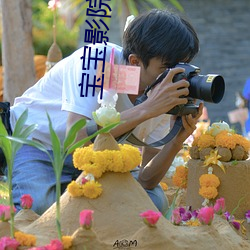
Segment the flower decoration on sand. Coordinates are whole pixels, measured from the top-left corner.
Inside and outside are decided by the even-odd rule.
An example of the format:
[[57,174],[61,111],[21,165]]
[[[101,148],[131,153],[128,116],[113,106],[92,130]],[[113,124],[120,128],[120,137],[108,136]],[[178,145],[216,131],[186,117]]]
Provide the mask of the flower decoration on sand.
[[179,207],[175,208],[172,212],[171,218],[171,222],[175,225],[186,226],[200,226],[200,223],[197,217],[198,213],[198,211],[196,210],[192,211],[190,206],[189,206],[185,208],[183,207]]
[[198,215],[197,217],[201,223],[205,225],[211,225],[212,222],[214,217],[214,211],[213,207],[203,207],[199,210]]
[[80,219],[79,217],[80,226],[86,229],[90,229],[92,226],[93,219],[93,215],[94,211],[92,210],[82,210],[80,213]]
[[[90,198],[96,198],[101,195],[102,191],[101,184],[95,180],[99,178],[106,172],[115,172],[124,173],[129,171],[140,165],[141,161],[141,154],[138,148],[128,144],[118,144],[113,137],[110,132],[105,133],[101,133],[95,138],[94,144],[84,147],[78,148],[74,151],[73,158],[73,163],[76,168],[82,171],[84,176],[79,182],[73,181],[68,185],[68,190],[71,195],[75,197],[78,196],[84,196]],[[108,126],[113,123],[119,123],[120,119],[120,114],[116,112],[115,105],[118,97],[114,91],[105,91],[104,89],[103,99],[98,101],[101,103],[102,107],[92,114],[97,124],[104,126]]]
[[162,216],[161,212],[157,212],[152,210],[147,210],[147,211],[140,213],[140,217],[142,217],[145,224],[151,227],[155,227],[157,222],[158,222],[159,218]]
[[21,198],[21,207],[24,209],[30,209],[32,206],[33,202],[33,198],[28,194],[24,194]]
[[[11,207],[8,205],[0,204],[0,220],[2,221],[6,221],[10,220],[11,216]],[[13,206],[14,213],[16,211],[15,207]]]
[[10,237],[2,237],[0,240],[0,249],[5,250],[5,249],[16,250],[20,244],[19,243],[17,240]]
[[26,234],[20,231],[16,231],[14,235],[15,235],[15,239],[19,242],[21,246],[29,246],[27,247],[35,246],[36,244],[36,238],[35,236],[30,234]]
[[228,162],[234,160],[244,160],[248,158],[248,154],[250,149],[250,141],[242,135],[237,134],[231,129],[227,123],[223,122],[217,122],[219,123],[214,123],[199,137],[195,138],[190,149],[190,154],[191,158],[205,160],[205,165],[214,164],[219,165],[222,169],[222,164],[220,161],[224,162]]
[[225,211],[225,200],[222,196],[221,198],[218,198],[215,203],[214,206],[214,210],[216,214],[220,215],[224,213]]
[[220,181],[218,177],[212,173],[214,168],[210,167],[208,169],[208,174],[204,174],[200,176],[199,181],[200,185],[199,194],[204,198],[205,198],[204,202],[202,204],[203,206],[207,206],[207,203],[208,205],[210,199],[215,199],[218,194],[218,193],[217,189],[220,184]]
[[182,166],[178,166],[177,165],[176,170],[172,178],[173,184],[178,187],[181,188],[187,188],[188,169],[187,167],[180,165]]

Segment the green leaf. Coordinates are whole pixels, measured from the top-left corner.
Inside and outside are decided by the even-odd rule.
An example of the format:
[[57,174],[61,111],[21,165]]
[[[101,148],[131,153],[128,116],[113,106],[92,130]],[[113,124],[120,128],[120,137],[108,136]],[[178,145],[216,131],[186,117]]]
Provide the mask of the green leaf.
[[44,152],[48,155],[52,162],[52,160],[51,155],[49,153],[46,147],[41,143],[37,141],[30,140],[25,138],[20,138],[11,136],[7,136],[6,138],[12,141],[14,141],[21,144],[27,144],[27,145],[35,147],[43,152]]
[[78,121],[70,128],[70,129],[64,141],[64,146],[63,148],[65,152],[66,150],[75,140],[77,136],[77,134],[81,128],[82,129],[86,124],[86,119],[82,119]]
[[9,135],[8,134],[6,129],[3,123],[2,122],[1,118],[0,120],[0,149],[1,147],[8,164],[8,160],[10,160],[12,156],[12,152],[11,148],[12,148],[11,142],[5,137]]
[[57,176],[61,171],[60,172],[61,164],[61,147],[60,140],[58,136],[53,128],[51,119],[50,118],[48,112],[47,115],[49,123],[50,137],[51,137],[52,147],[54,160],[53,161],[54,170]]
[[28,117],[28,109],[26,109],[21,115],[17,121],[13,132],[12,135],[16,137],[20,137],[18,136],[20,135],[26,121]]
[[132,14],[136,16],[140,13],[139,12],[134,0],[127,0],[127,5],[130,12]]
[[167,211],[165,215],[165,218],[169,220],[170,220],[174,209],[175,209],[176,205],[176,199],[178,195],[180,188],[178,188],[176,192],[173,200],[171,205]]
[[[32,124],[34,125],[31,125],[27,127],[22,131],[20,133],[19,138],[26,138],[37,128],[37,124]],[[12,150],[14,154],[22,147],[22,144],[20,143],[12,143]]]
[[169,0],[172,5],[176,7],[179,11],[183,12],[184,10],[184,9],[181,4],[180,4],[178,0]]

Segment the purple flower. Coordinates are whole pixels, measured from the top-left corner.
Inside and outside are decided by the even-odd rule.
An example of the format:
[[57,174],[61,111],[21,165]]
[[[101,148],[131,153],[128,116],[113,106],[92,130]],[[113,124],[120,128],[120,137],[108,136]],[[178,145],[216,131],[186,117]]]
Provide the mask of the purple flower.
[[249,222],[250,224],[250,210],[248,210],[245,214],[245,216],[248,224]]
[[231,222],[235,229],[239,230],[240,229],[240,225],[241,225],[238,221],[234,220]]

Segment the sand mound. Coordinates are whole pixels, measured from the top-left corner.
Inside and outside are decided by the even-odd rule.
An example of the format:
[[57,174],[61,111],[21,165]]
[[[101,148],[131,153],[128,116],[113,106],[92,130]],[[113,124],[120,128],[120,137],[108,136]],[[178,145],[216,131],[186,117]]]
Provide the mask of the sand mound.
[[[188,227],[182,226],[174,226],[162,216],[154,229],[145,225],[139,215],[140,213],[150,209],[157,210],[156,208],[146,193],[129,172],[124,174],[118,173],[105,173],[99,180],[103,187],[103,193],[98,199],[78,198],[73,198],[66,192],[61,198],[61,222],[63,235],[74,235],[73,245],[72,249],[83,249],[83,245],[92,250],[125,249],[147,250],[152,249],[162,250],[169,249],[190,249],[195,250],[218,249],[222,250],[235,249],[250,249],[250,243],[235,232],[235,231],[225,220],[218,216],[216,216],[211,226]],[[17,219],[16,224],[17,229],[37,236],[37,245],[44,245],[49,243],[51,239],[57,238],[55,217],[56,213],[55,204],[42,215],[28,225],[23,222],[19,224]],[[83,230],[79,228],[79,213],[84,209],[90,209],[94,210],[94,220],[92,230]]]

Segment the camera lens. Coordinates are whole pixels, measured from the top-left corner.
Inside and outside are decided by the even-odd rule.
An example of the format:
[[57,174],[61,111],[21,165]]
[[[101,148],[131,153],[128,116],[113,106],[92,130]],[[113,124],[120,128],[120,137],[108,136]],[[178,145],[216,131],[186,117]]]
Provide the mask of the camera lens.
[[190,78],[189,81],[190,84],[189,89],[189,96],[195,99],[199,99],[203,100],[207,102],[215,103],[219,103],[222,99],[224,95],[225,89],[225,83],[223,77],[219,75],[211,74],[207,74],[209,75],[196,75]]

